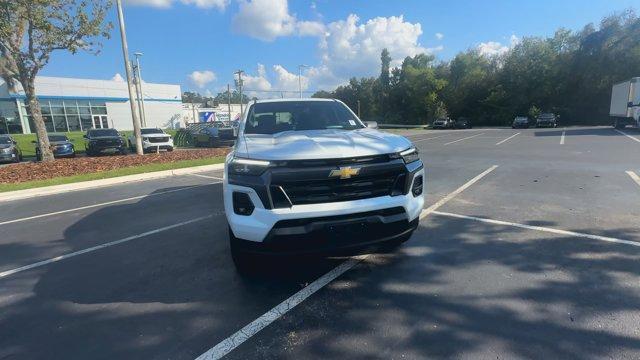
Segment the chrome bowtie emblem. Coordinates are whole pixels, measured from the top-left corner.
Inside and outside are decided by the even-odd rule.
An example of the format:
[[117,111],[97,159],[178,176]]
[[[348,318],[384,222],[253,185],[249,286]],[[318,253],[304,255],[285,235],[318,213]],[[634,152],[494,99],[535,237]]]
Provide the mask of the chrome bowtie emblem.
[[342,167],[341,168],[333,170],[332,169],[328,177],[340,177],[340,179],[347,179],[353,176],[359,175],[358,174],[361,168]]

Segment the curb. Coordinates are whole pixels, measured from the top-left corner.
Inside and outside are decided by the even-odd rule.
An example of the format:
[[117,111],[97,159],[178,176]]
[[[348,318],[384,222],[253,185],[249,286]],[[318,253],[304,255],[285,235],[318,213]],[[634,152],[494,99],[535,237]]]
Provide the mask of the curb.
[[122,176],[118,177],[96,180],[37,188],[0,193],[0,202],[4,202],[24,199],[48,195],[59,194],[63,193],[96,188],[128,183],[188,174],[224,169],[224,163],[216,164],[177,169]]

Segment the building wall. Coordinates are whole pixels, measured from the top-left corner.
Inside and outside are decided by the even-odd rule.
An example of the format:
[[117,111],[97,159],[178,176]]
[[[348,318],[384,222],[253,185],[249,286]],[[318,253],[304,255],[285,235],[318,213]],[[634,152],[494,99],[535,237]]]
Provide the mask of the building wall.
[[[38,98],[40,102],[48,131],[85,130],[93,124],[93,117],[105,115],[108,119],[108,126],[121,130],[129,130],[133,129],[127,83],[120,81],[47,77],[38,77],[35,84]],[[182,115],[181,89],[179,85],[146,83],[142,83],[145,104],[146,126],[166,128],[175,127]],[[21,87],[11,90],[4,83],[0,82],[0,128],[8,123],[8,114],[19,112],[22,118],[17,122],[23,124],[21,131],[26,133],[30,132],[29,119],[24,103],[25,95]],[[136,100],[136,112],[138,108]]]
[[[182,104],[178,102],[172,102],[150,101],[145,100],[146,127],[173,128],[177,127],[175,123],[178,123],[182,113]],[[106,103],[110,126],[112,126],[119,130],[132,130],[133,128],[130,104],[127,100],[127,102],[108,102]],[[136,109],[138,108],[136,103]]]

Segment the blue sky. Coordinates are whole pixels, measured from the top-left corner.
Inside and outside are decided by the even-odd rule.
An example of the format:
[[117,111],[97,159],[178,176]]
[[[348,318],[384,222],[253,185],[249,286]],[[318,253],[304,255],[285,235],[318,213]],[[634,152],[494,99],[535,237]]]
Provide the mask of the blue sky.
[[[229,83],[233,84],[233,70],[244,69],[247,73],[246,87],[259,96],[266,96],[280,90],[297,90],[298,64],[310,65],[303,72],[303,87],[309,90],[330,89],[352,76],[377,75],[380,48],[388,47],[395,61],[420,52],[432,52],[438,59],[448,60],[461,50],[478,47],[488,54],[499,53],[524,36],[550,36],[559,27],[576,30],[591,22],[597,23],[605,16],[631,7],[640,8],[640,0],[531,0],[435,1],[293,0],[123,0],[130,51],[142,51],[143,77],[147,82],[178,83],[183,89],[215,94]],[[56,53],[40,75],[87,78],[110,79],[117,73],[124,74],[117,26],[99,55]],[[115,9],[111,9],[110,20],[116,25]]]

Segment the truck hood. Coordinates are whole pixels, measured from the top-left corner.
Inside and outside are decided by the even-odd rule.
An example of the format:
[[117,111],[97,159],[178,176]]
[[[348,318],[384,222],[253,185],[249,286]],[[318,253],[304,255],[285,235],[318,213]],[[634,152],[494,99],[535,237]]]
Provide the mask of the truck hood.
[[151,138],[160,138],[167,137],[171,136],[167,134],[155,133],[153,134],[147,134],[141,135],[142,137]]
[[370,129],[364,129],[348,131],[327,129],[329,130],[288,131],[272,135],[249,134],[238,138],[235,152],[238,156],[266,160],[301,160],[339,158],[366,156],[399,152],[410,147],[412,142],[401,136]]

